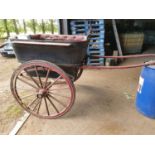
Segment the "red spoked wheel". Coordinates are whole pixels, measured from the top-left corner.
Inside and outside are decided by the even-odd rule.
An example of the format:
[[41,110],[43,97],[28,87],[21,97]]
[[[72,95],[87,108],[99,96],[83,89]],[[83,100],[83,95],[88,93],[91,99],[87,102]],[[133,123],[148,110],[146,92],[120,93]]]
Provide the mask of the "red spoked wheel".
[[12,93],[14,97],[21,107],[25,109],[28,112],[40,118],[46,118],[48,119],[57,118],[63,115],[69,111],[74,103],[75,97],[75,88],[71,80],[70,79],[62,69],[54,64],[45,61],[39,60],[32,60],[34,61],[29,61],[21,65],[13,74],[11,79],[11,83],[10,85]]

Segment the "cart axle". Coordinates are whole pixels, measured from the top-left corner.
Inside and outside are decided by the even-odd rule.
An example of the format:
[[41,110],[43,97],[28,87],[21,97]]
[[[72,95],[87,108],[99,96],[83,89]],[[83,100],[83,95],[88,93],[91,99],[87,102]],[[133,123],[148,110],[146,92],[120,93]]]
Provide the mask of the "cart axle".
[[39,91],[37,93],[37,97],[39,98],[46,97],[47,96],[49,92],[48,89],[44,89],[43,88],[39,89]]

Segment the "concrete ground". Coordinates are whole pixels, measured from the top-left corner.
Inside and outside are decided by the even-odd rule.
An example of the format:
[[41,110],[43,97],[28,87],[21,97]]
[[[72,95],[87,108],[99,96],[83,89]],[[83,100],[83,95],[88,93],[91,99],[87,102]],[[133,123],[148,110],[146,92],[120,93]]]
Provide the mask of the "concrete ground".
[[10,79],[13,72],[17,67],[19,65],[16,60],[15,58],[8,58],[2,57],[0,54],[0,134],[8,134],[13,127],[15,126],[16,122],[23,113],[23,111],[16,103],[16,102],[13,97],[10,90]]
[[[31,116],[23,127],[18,134],[57,134],[55,135],[64,134],[68,134],[66,135],[75,134],[81,135],[86,134],[98,134],[96,135],[103,134],[155,134],[155,120],[147,118],[142,115],[136,111],[135,105],[135,101],[137,86],[141,68],[135,68],[137,69],[119,70],[85,70],[80,79],[75,83],[76,91],[76,99],[75,103],[70,112],[69,112],[63,117],[58,119],[50,120],[39,119],[33,116]],[[127,60],[123,63],[124,65],[131,64],[138,62],[143,62],[145,59],[136,59],[132,60]]]
[[[155,134],[155,120],[147,118],[137,112],[135,106],[135,100],[138,81],[140,73],[140,67],[135,69],[121,70],[85,70],[80,79],[75,83],[76,91],[76,99],[75,103],[70,112],[67,113],[64,117],[57,119],[53,120],[49,120],[39,119],[33,116],[31,116],[23,127],[18,134],[69,134],[67,135],[74,134]],[[11,94],[9,85],[11,76],[13,72],[19,65],[16,59],[12,58],[4,58],[0,56],[0,99],[1,97],[0,106],[0,134],[8,134],[14,126],[16,122],[23,113],[23,111],[13,98]],[[123,65],[131,64],[145,61],[147,60],[142,59],[131,59],[124,61]],[[155,50],[150,49],[149,53]]]

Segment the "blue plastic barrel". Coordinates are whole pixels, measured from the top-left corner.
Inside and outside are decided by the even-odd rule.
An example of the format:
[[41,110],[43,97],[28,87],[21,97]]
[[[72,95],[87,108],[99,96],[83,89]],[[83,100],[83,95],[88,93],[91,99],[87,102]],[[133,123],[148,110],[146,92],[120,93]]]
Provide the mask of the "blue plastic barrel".
[[139,112],[148,117],[151,118],[155,119],[155,66],[146,66],[144,67],[143,67],[140,78],[139,79],[139,83],[137,92],[136,103],[136,107]]

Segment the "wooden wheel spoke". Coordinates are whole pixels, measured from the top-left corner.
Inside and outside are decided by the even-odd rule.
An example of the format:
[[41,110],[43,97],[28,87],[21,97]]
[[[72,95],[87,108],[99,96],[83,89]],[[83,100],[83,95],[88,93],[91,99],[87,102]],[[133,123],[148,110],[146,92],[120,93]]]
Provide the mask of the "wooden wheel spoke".
[[35,98],[30,104],[29,103],[27,107],[30,109],[30,105],[31,106],[40,98]]
[[49,93],[49,97],[50,97],[61,105],[65,108],[68,107],[66,105],[51,95]]
[[[39,87],[40,87],[38,83],[26,70],[27,69],[24,70],[33,82]],[[25,76],[24,75],[24,77],[25,77]]]
[[[39,101],[35,106],[32,111],[35,111],[38,105],[39,105],[40,105],[42,100],[40,98]],[[41,106],[39,106],[39,107],[40,107]]]
[[48,87],[51,83],[52,82],[47,82],[46,84],[46,88],[48,88]]
[[35,71],[40,83],[41,87],[43,87],[42,81],[41,80],[41,76],[40,78],[39,74],[37,70],[37,67],[35,65]]
[[25,96],[19,99],[22,99],[20,100],[27,98],[31,96],[34,96],[36,94],[32,94],[30,95]]
[[47,100],[48,99],[50,103],[53,107],[58,114],[59,112],[59,111],[54,104],[51,99],[47,96]]
[[44,98],[46,109],[48,116],[50,115],[48,107],[46,98],[44,96]]
[[[39,86],[40,82],[38,79],[36,79],[34,80],[38,83],[37,87],[38,85],[38,88],[40,88],[40,84]],[[28,77],[22,76],[22,78],[23,78],[30,81],[31,79]],[[22,89],[22,88],[21,87],[21,89]]]
[[58,94],[57,93],[49,92],[51,94],[62,97],[67,98],[69,99],[70,97]]
[[45,88],[48,80],[49,72],[50,74],[50,69],[48,69],[46,76],[45,83],[44,84],[44,88]]
[[50,90],[49,92],[53,92],[55,90],[62,90],[69,89],[69,87],[67,88],[55,88]]
[[58,82],[57,82],[53,85],[62,85],[67,83],[64,81],[60,81]]
[[56,80],[47,87],[48,89],[54,85],[62,76],[61,74],[57,79],[56,77]]
[[33,81],[28,77],[27,77],[22,74],[19,76],[26,80],[31,81],[29,80]]
[[21,87],[19,87],[17,88],[24,91],[28,91],[29,92],[33,90],[34,89],[25,89]]
[[18,80],[19,80],[23,82],[24,83],[25,83],[30,86],[36,89],[39,89],[37,87],[30,83],[18,77],[17,76]]
[[37,111],[37,114],[39,114],[40,106],[41,108],[42,99],[41,97],[39,104]]

